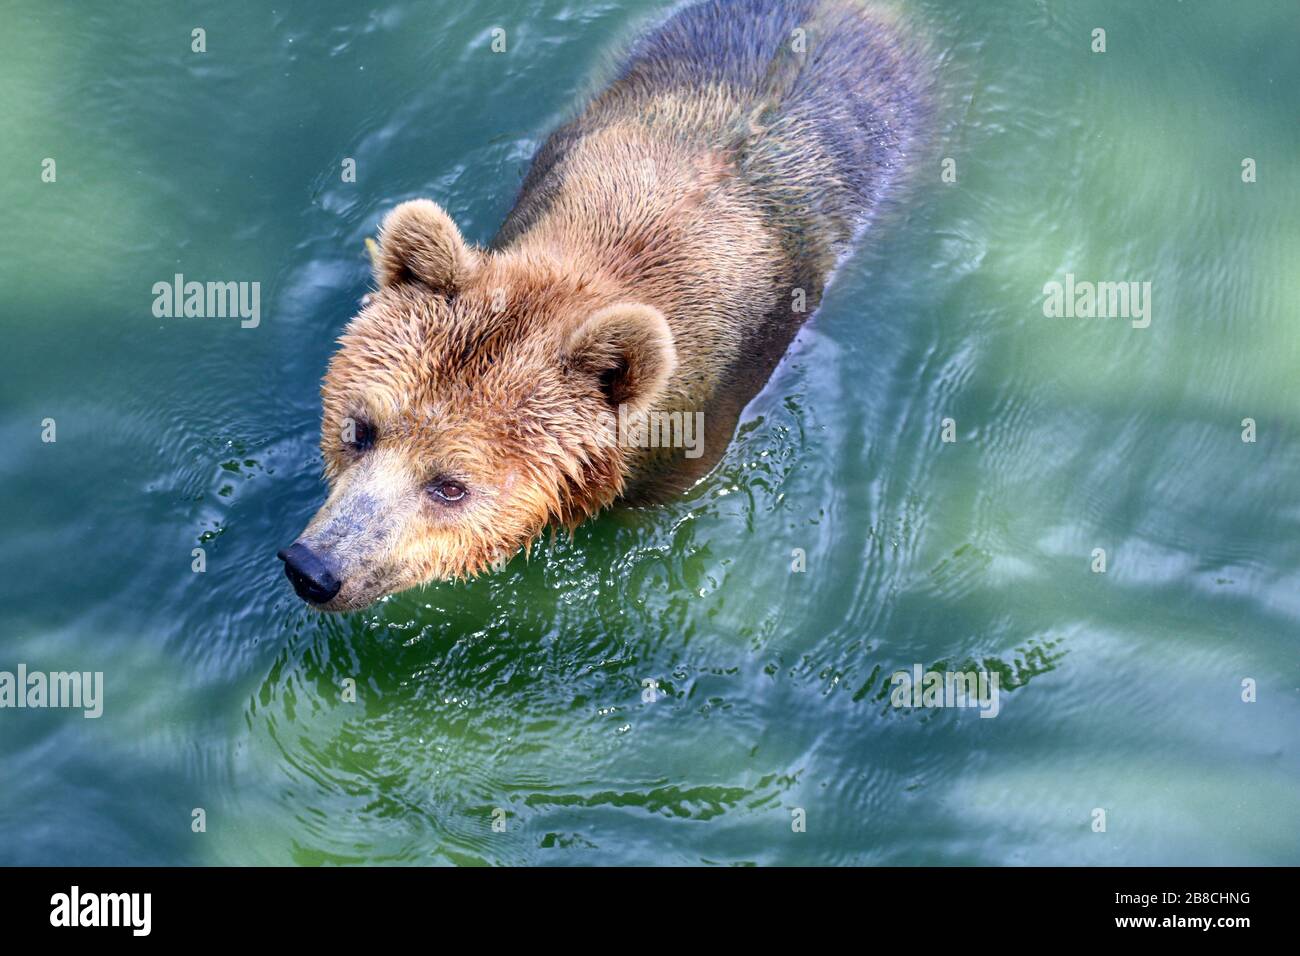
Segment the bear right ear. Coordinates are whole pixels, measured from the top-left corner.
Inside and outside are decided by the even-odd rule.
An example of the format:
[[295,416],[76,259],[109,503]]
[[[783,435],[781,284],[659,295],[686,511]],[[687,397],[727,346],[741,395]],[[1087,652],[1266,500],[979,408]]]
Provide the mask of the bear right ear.
[[621,303],[600,309],[570,333],[563,347],[566,365],[571,370],[590,377],[612,408],[624,405],[633,413],[649,410],[669,380],[677,364],[677,355],[671,330],[661,311],[647,305],[632,303]]
[[381,227],[377,251],[373,258],[373,270],[376,281],[381,288],[404,282],[420,281],[438,292],[454,292],[477,267],[480,254],[466,243],[454,222],[442,208],[430,200],[412,200],[400,204],[386,216]]

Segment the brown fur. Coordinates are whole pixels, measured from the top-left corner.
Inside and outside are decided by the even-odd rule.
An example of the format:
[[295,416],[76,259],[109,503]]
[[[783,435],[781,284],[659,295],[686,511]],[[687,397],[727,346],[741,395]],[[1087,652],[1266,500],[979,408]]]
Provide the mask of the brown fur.
[[[344,585],[327,610],[351,609],[424,581],[472,575],[526,547],[548,524],[572,527],[624,495],[652,496],[695,479],[725,449],[741,407],[766,377],[805,315],[791,313],[791,289],[802,288],[814,310],[827,275],[847,246],[862,213],[840,202],[825,142],[789,126],[779,100],[802,68],[779,57],[764,86],[750,90],[723,79],[681,87],[661,80],[650,56],[638,62],[541,150],[518,203],[488,250],[469,247],[445,211],[425,200],[401,204],[384,220],[374,266],[378,290],[343,335],[324,382],[323,449],[331,494],[300,540],[329,557]],[[696,462],[683,461],[682,450],[622,447],[604,423],[619,404],[640,410],[705,414],[705,453]],[[352,449],[342,439],[348,418],[369,422],[377,437],[369,450]],[[856,9],[829,3],[814,9],[815,18],[854,18],[854,29],[881,29]],[[430,486],[449,478],[469,489],[463,500],[451,506],[430,494]]]

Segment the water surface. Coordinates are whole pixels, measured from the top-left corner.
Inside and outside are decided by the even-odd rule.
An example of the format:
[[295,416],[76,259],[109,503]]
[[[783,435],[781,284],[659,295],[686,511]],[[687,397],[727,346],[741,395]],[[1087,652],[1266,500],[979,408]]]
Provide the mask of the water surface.
[[[661,509],[615,511],[471,584],[429,586],[349,617],[311,614],[293,596],[274,557],[321,503],[318,383],[335,338],[369,285],[363,242],[394,202],[425,195],[443,202],[474,242],[491,238],[543,136],[590,92],[619,42],[670,5],[644,2],[286,3],[258,11],[205,1],[185,10],[12,1],[0,37],[0,198],[8,221],[0,241],[2,491],[0,667],[104,672],[104,717],[51,710],[0,710],[0,863],[1297,864],[1300,860],[1300,504],[1300,322],[1297,21],[1293,2],[909,4],[930,37],[943,94],[942,126],[904,215],[846,262],[820,311],[747,413],[721,466],[689,494]],[[889,675],[913,666],[997,671],[1003,686],[1000,715],[890,707]],[[154,318],[152,287],[179,272],[192,279],[261,282],[261,322]],[[1045,318],[1042,287],[1070,273],[1085,281],[1151,281],[1151,322]],[[193,28],[206,29],[207,53],[190,52]],[[1093,28],[1107,30],[1107,52],[1090,52]],[[492,53],[493,27],[506,29],[507,53]],[[57,182],[41,182],[43,158],[56,159]],[[1243,158],[1256,160],[1257,182],[1241,182]],[[956,160],[956,183],[941,181],[942,159]]]

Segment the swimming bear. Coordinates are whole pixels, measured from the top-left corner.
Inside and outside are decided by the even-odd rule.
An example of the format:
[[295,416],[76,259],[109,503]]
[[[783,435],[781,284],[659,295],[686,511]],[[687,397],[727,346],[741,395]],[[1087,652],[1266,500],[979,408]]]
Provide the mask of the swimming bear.
[[424,582],[470,576],[503,564],[551,525],[572,528],[615,501],[654,502],[697,481],[722,455],[744,406],[765,383],[856,237],[894,199],[929,124],[929,84],[921,48],[891,16],[852,0],[710,0],[685,7],[632,45],[612,82],[541,145],[514,206],[488,247],[470,245],[444,210],[429,200],[405,201],[384,218],[373,257],[375,291],[347,327],[324,378],[322,444],[330,495],[297,541],[279,554],[298,595],[319,609],[347,611]]

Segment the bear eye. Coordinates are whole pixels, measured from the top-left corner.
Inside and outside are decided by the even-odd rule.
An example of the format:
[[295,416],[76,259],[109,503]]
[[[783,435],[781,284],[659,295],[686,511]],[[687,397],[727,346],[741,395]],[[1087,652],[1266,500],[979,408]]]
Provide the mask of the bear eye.
[[377,437],[377,430],[370,422],[360,419],[351,421],[351,427],[350,441],[348,430],[344,430],[344,444],[358,452],[363,452],[372,448]]
[[442,502],[451,503],[458,502],[466,496],[467,490],[464,485],[456,481],[448,479],[439,479],[430,486],[431,493]]

